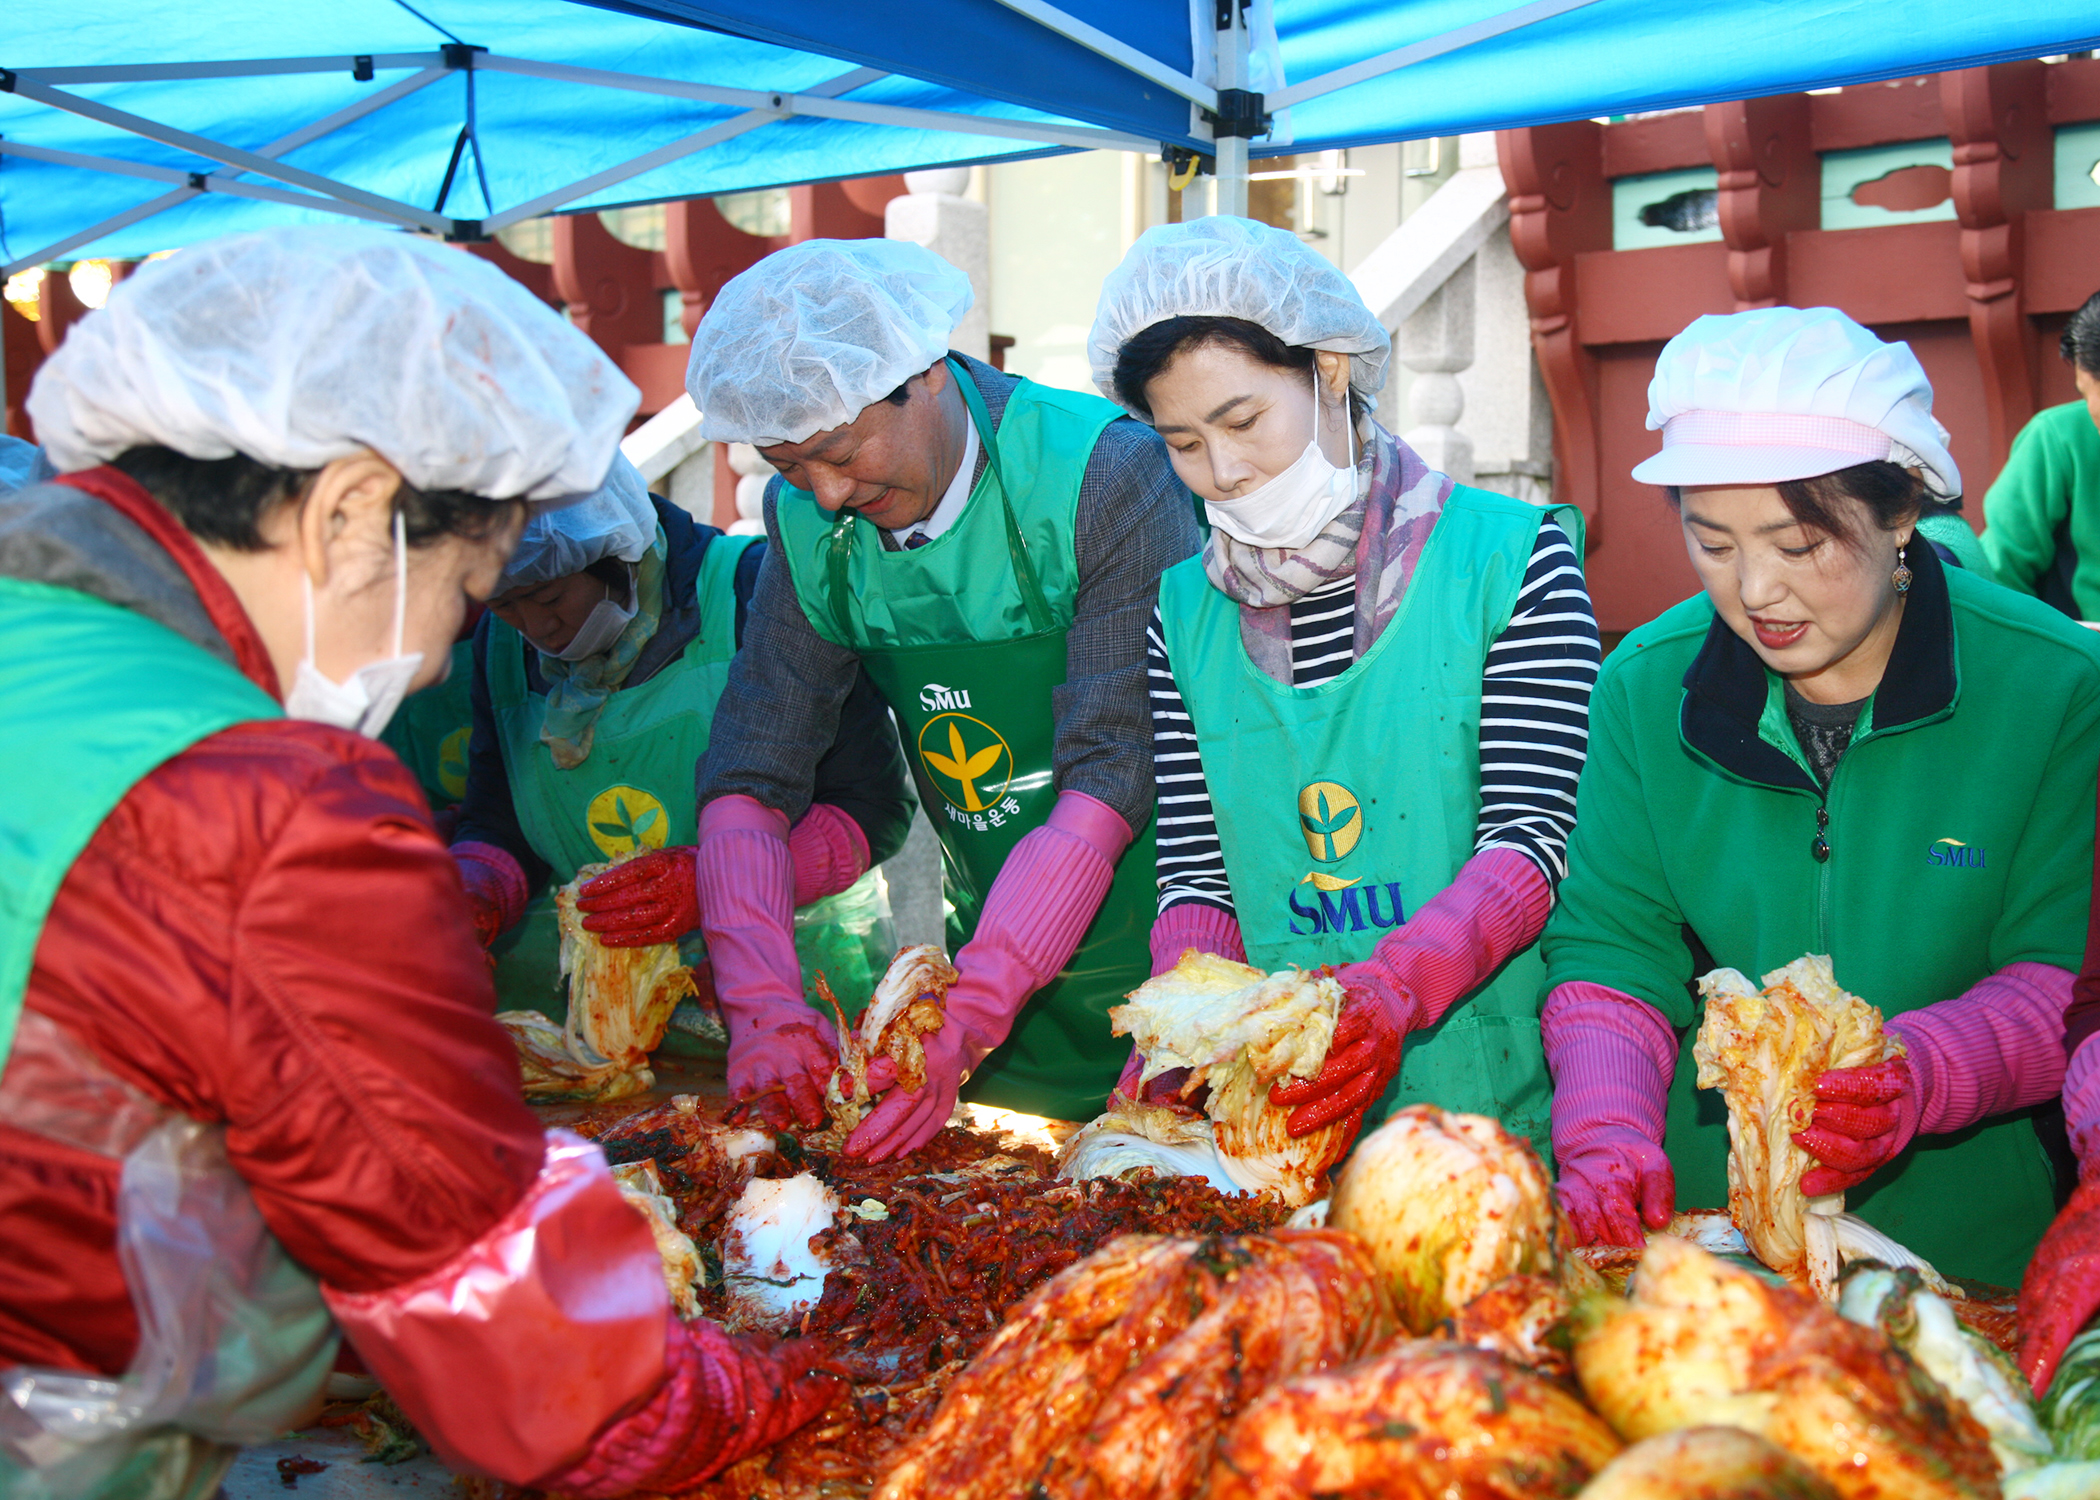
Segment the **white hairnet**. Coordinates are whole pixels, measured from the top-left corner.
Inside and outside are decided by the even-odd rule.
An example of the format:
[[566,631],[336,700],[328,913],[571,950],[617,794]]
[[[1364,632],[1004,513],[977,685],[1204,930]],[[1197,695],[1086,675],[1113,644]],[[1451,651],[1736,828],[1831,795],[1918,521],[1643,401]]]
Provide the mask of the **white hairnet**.
[[1665,447],[1633,470],[1634,479],[1658,485],[1767,484],[1810,478],[1878,458],[1921,469],[1930,492],[1945,499],[1962,493],[1962,478],[1947,446],[1948,432],[1932,415],[1933,388],[1908,344],[1885,342],[1838,309],[1781,306],[1695,319],[1662,349],[1649,390],[1648,429],[1663,431]]
[[40,439],[61,472],[90,467],[137,445],[161,445],[203,460],[239,455],[306,471],[368,447],[419,488],[457,490],[492,498],[550,499],[591,492],[600,485],[640,394],[593,342],[496,267],[464,251],[399,233],[358,226],[284,228],[209,241],[144,265],[113,288],[105,307],[82,318],[37,374],[26,404]]
[[653,540],[659,522],[644,478],[625,454],[616,454],[605,484],[586,498],[571,504],[537,510],[530,516],[492,596],[580,572],[593,563],[611,556],[630,563],[638,561]]
[[966,274],[921,245],[885,239],[811,240],[774,253],[732,279],[713,301],[694,334],[685,385],[702,414],[702,435],[710,440],[767,446],[798,442],[843,424],[943,358],[956,325],[974,302]]
[[1104,282],[1087,349],[1096,386],[1112,400],[1120,400],[1112,376],[1123,344],[1153,324],[1180,316],[1233,317],[1265,328],[1287,345],[1352,354],[1350,385],[1368,400],[1384,385],[1392,341],[1348,278],[1292,233],[1240,217],[1212,216],[1181,224],[1156,226],[1143,233]]

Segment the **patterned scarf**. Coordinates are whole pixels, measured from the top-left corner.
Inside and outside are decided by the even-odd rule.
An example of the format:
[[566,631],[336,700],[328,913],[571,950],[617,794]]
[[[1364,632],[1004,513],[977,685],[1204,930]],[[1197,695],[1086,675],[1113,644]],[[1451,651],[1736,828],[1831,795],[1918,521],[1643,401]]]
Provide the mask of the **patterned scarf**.
[[609,697],[623,684],[643,649],[656,632],[662,611],[667,539],[659,523],[653,542],[637,564],[636,613],[610,648],[575,663],[540,653],[540,668],[550,687],[540,739],[547,744],[556,767],[566,771],[583,763],[590,755],[595,723]]
[[1357,464],[1359,499],[1332,521],[1310,544],[1297,550],[1253,548],[1214,528],[1204,550],[1205,570],[1212,584],[1240,605],[1241,638],[1250,657],[1263,672],[1287,686],[1293,682],[1289,604],[1345,577],[1357,577],[1352,658],[1361,660],[1397,612],[1427,540],[1456,483],[1429,468],[1412,449],[1367,416],[1360,425],[1363,449]]

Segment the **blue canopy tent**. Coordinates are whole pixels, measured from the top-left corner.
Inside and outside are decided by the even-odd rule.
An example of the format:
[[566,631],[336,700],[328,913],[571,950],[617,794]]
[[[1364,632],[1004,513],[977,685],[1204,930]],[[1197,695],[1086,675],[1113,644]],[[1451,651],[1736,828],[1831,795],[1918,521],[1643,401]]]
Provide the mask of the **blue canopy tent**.
[[46,12],[0,45],[0,266],[9,271],[65,255],[130,255],[262,223],[333,213],[470,238],[543,214],[1087,147],[1182,150],[1215,158],[1221,212],[1244,209],[1249,157],[1652,109],[1924,72],[2095,46],[2100,17],[2085,0],[2030,0],[1991,9],[1877,0],[1557,0],[1165,0],[916,0],[604,0],[335,0],[289,12],[275,0],[133,0],[121,20]]
[[392,0],[331,0],[295,16],[269,0],[140,0],[119,25],[102,18],[52,16],[7,38],[0,66],[0,274],[68,255],[134,255],[270,222],[338,215],[475,238],[537,215],[1086,147],[1158,148],[1156,143],[941,85],[742,37],[554,0],[436,0],[415,11]]

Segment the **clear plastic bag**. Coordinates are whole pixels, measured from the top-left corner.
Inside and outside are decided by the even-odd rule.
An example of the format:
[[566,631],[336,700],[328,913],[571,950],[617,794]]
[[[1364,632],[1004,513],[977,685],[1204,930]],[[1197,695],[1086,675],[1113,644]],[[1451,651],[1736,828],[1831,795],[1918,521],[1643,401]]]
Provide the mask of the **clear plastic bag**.
[[879,867],[871,869],[844,891],[797,909],[794,916],[794,936],[809,1003],[822,1009],[812,980],[821,971],[849,1018],[865,1006],[897,949],[886,881]]
[[[313,1415],[340,1339],[313,1277],[292,1261],[264,1222],[245,1183],[226,1158],[224,1129],[165,1111],[148,1127],[144,1111],[158,1109],[47,1023],[18,1038],[0,1112],[21,1127],[110,1156],[116,1143],[81,1106],[88,1093],[99,1093],[108,1107],[145,1130],[125,1151],[118,1200],[118,1250],[141,1332],[132,1363],[120,1379],[18,1365],[0,1375],[0,1492],[13,1500],[188,1500],[212,1494],[239,1446],[267,1440]],[[45,1097],[58,1107],[39,1115],[38,1094],[23,1083],[38,1072],[72,1074],[73,1088]]]

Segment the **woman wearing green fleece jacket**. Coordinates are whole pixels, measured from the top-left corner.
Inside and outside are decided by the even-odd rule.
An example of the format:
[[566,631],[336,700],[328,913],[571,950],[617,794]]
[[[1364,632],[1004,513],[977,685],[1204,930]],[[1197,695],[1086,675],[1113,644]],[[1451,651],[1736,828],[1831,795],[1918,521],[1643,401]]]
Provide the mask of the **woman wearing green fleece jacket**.
[[1607,662],[1597,688],[1568,875],[1543,940],[1550,989],[1541,1024],[1556,1084],[1553,1131],[1562,1199],[1584,1240],[1634,1243],[1678,1206],[1717,1207],[1726,1201],[1727,1114],[1717,1093],[1696,1091],[1690,1050],[1700,1011],[1686,984],[1715,965],[1760,976],[1807,954],[1829,954],[1839,984],[1879,1007],[1907,1048],[1901,1060],[1821,1075],[1813,1124],[1794,1138],[1818,1163],[1803,1180],[1809,1193],[1851,1190],[1847,1207],[1949,1272],[2013,1286],[2054,1210],[2055,1179],[2031,1117],[2062,1088],[2062,1018],[2084,947],[2100,735],[2100,640],[2041,604],[1944,566],[1914,531],[1924,493],[1959,489],[1916,359],[1831,310],[1779,309],[1701,319],[1664,350],[1651,391],[1651,427],[1663,427],[1666,448],[1635,475],[1670,487],[1705,591],[1630,635]]
[[2017,434],[2007,461],[1986,497],[1983,549],[1997,580],[2085,621],[2100,620],[2100,293],[2096,293],[2069,319],[2060,339],[2060,352],[2070,367],[2081,399],[2041,411]]

